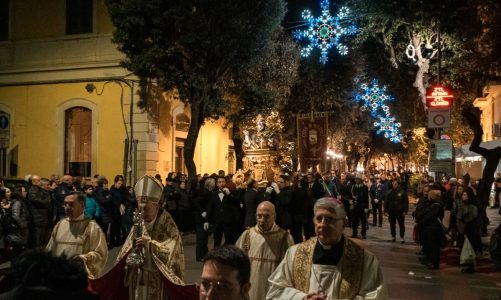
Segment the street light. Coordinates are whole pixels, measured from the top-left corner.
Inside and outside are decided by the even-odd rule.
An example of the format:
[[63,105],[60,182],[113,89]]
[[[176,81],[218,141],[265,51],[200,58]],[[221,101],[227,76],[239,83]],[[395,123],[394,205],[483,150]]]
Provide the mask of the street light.
[[339,162],[343,157],[343,155],[335,152],[331,149],[328,149],[326,152],[327,160],[328,158],[331,163],[330,169],[331,168],[332,170],[332,159],[334,159],[337,164],[338,170],[339,168]]
[[[129,179],[129,185],[134,184],[137,180],[137,140],[134,140],[133,135],[134,132],[133,127],[133,113],[134,81],[132,80],[121,78],[115,78],[94,82],[104,82],[100,92],[98,90],[93,82],[87,83],[85,87],[86,90],[89,94],[95,92],[99,97],[103,94],[105,86],[110,83],[114,83],[119,85],[121,89],[121,93],[120,98],[122,117],[126,135],[126,139],[124,149],[124,162],[123,169],[124,183],[127,183],[127,179]],[[122,83],[129,87],[130,91],[130,112],[129,110],[130,117],[129,121],[130,127],[130,135],[127,129],[123,107],[123,101],[124,87]],[[131,175],[129,178],[127,175],[129,171],[129,166],[130,168]],[[135,157],[131,157],[133,153]]]

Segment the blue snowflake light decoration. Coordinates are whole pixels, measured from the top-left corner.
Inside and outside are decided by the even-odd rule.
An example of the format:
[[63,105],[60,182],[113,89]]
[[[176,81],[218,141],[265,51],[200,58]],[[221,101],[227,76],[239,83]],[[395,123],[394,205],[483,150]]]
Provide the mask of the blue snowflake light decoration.
[[355,101],[358,103],[362,103],[361,110],[370,110],[373,118],[377,119],[373,124],[376,128],[376,134],[382,134],[386,138],[395,143],[400,143],[403,137],[403,136],[400,132],[401,123],[395,121],[395,118],[391,116],[390,110],[386,102],[395,100],[393,96],[387,93],[386,86],[380,86],[377,80],[373,79],[370,84],[363,83],[360,87],[361,91],[355,94]]
[[386,86],[379,86],[378,82],[375,78],[370,84],[362,84],[361,87],[362,93],[357,93],[355,96],[355,101],[359,103],[363,101],[363,106],[360,108],[364,111],[370,108],[372,117],[377,118],[381,113],[386,116],[389,116],[389,108],[386,104],[387,101],[393,101],[394,99],[393,95],[386,94]]
[[378,128],[376,131],[377,134],[383,134],[384,137],[395,143],[400,143],[403,137],[403,136],[399,131],[400,126],[401,128],[401,123],[397,122],[395,122],[395,118],[393,117],[384,117],[380,116],[378,121],[374,121],[374,126]]
[[[301,49],[301,56],[306,57],[310,56],[313,49],[316,48],[320,49],[321,53],[320,62],[324,64],[328,61],[327,54],[328,50],[334,46],[335,46],[341,55],[346,55],[348,52],[348,47],[341,43],[341,38],[344,36],[354,35],[357,31],[356,26],[347,20],[350,12],[347,7],[342,7],[336,16],[331,16],[329,9],[329,0],[322,0],[320,4],[322,11],[320,17],[314,17],[309,9],[302,12],[302,19],[308,23],[308,28],[304,30],[298,30],[294,32],[295,38],[300,41],[306,40],[309,44]],[[342,23],[347,23],[344,27]]]

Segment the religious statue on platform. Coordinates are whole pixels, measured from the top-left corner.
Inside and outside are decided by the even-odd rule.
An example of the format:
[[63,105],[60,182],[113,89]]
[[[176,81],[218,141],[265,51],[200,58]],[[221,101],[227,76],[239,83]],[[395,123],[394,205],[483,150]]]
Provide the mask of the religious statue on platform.
[[243,145],[244,149],[253,149],[251,150],[260,149],[275,148],[278,143],[275,133],[266,126],[266,120],[261,114],[256,117],[255,129],[249,128],[242,131],[244,135],[244,140]]

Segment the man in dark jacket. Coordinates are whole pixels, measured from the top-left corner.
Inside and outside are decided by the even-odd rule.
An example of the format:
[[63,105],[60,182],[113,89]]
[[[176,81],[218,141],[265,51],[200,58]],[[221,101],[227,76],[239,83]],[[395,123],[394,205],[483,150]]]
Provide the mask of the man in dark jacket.
[[97,186],[94,191],[94,197],[99,205],[100,211],[100,219],[98,223],[105,234],[105,235],[107,237],[108,247],[111,248],[114,246],[109,242],[108,234],[112,220],[113,203],[111,200],[111,196],[108,187],[108,180],[104,177],[99,177],[97,181]]
[[51,214],[51,207],[52,203],[50,194],[41,187],[41,178],[37,175],[33,175],[31,178],[31,185],[28,191],[27,199],[33,226],[33,231],[31,236],[30,247],[43,247],[47,244],[49,235],[49,217]]
[[313,211],[313,207],[316,200],[324,196],[325,192],[324,188],[321,182],[322,178],[321,178],[320,174],[315,174],[309,173],[306,175],[307,183],[307,188],[306,186],[307,195],[304,206],[305,211],[304,230],[305,239],[309,239],[310,237],[314,236]]
[[68,194],[74,190],[73,185],[73,176],[67,174],[63,176],[61,184],[56,188],[55,193],[54,211],[55,217],[53,224],[55,224],[61,219],[65,217],[65,213],[63,205],[64,201],[64,199]]
[[379,227],[382,227],[383,219],[383,214],[382,209],[383,203],[386,193],[385,187],[382,183],[380,178],[377,178],[375,183],[371,185],[370,191],[372,210],[373,217],[373,221],[372,225],[375,226],[379,223]]
[[401,243],[404,243],[405,225],[404,220],[408,210],[408,198],[407,194],[405,190],[401,188],[399,179],[394,179],[392,182],[392,186],[391,190],[387,193],[385,203],[385,211],[387,211],[389,215],[390,229],[392,237],[391,241],[394,242],[396,241],[396,222],[398,221],[399,226],[400,240]]
[[170,214],[178,227],[180,226],[179,221],[178,213],[180,194],[179,187],[177,183],[171,178],[167,177],[166,181],[166,185],[163,192],[164,201],[163,205],[165,210],[167,210]]
[[356,238],[358,234],[358,229],[359,221],[361,224],[361,235],[364,240],[366,238],[367,220],[366,215],[368,211],[369,200],[368,191],[368,187],[365,185],[360,177],[356,177],[355,183],[351,188],[351,198],[352,200],[351,207],[352,233],[352,238]]
[[[350,212],[351,210],[350,200],[352,200],[351,189],[353,183],[348,175],[349,174],[342,173],[340,177],[340,188],[341,200],[343,203],[346,212]],[[347,226],[350,227],[352,222],[350,213],[347,214],[348,221]]]
[[209,205],[212,191],[214,190],[216,185],[214,178],[206,178],[203,183],[203,185],[197,192],[194,203],[195,211],[195,221],[196,243],[196,260],[201,262],[208,251],[208,227],[204,229],[204,223],[208,224],[207,213],[207,209]]
[[268,190],[271,188],[272,190],[271,192],[276,194],[276,214],[277,212],[276,222],[281,228],[286,230],[290,230],[292,223],[291,209],[292,199],[292,192],[289,181],[289,177],[285,175],[281,175],[271,186]]
[[257,207],[262,200],[262,196],[258,190],[258,182],[252,178],[248,183],[246,191],[244,195],[244,205],[245,211],[244,226],[245,228],[254,227],[256,224],[256,213]]
[[111,201],[112,205],[110,205],[111,209],[111,217],[110,242],[111,246],[117,246],[122,245],[126,237],[122,237],[121,234],[122,221],[121,216],[122,216],[121,207],[124,212],[126,200],[125,196],[123,192],[123,180],[121,176],[117,175],[114,179],[114,184],[111,188],[109,192],[111,197]]
[[[207,216],[210,223],[214,225],[214,247],[220,246],[224,233],[225,244],[234,244],[238,238],[237,234],[238,230],[235,225],[237,222],[237,216],[240,216],[240,204],[237,198],[236,200],[226,186],[226,181],[224,177],[217,177],[216,188],[211,194],[210,201],[207,210]],[[209,223],[204,223],[204,227],[208,229]]]

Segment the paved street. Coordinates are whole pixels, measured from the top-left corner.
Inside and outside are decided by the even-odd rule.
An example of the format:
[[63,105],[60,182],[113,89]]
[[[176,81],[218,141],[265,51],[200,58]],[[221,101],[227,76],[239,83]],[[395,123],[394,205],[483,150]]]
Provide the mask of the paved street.
[[[389,230],[389,225],[386,220],[382,228],[370,226],[367,240],[356,240],[363,246],[376,254],[381,264],[388,287],[390,299],[394,300],[403,299],[409,300],[416,299],[466,299],[470,300],[477,299],[501,299],[501,272],[494,272],[494,267],[488,260],[480,259],[476,274],[462,274],[461,269],[458,265],[459,259],[459,253],[450,249],[446,250],[439,270],[429,270],[418,262],[418,256],[414,255],[418,248],[411,240],[413,223],[412,218],[409,214],[406,218],[406,231],[407,243],[403,244],[389,242],[390,235]],[[188,234],[183,237],[186,262],[186,281],[191,283],[199,279],[201,263],[195,261],[195,234]],[[487,209],[492,224],[499,224],[501,218],[496,209]],[[110,253],[109,265],[113,261],[119,249],[115,247]],[[345,235],[351,235],[350,229],[346,228]],[[484,238],[484,244],[488,242],[488,238]],[[490,225],[489,232],[494,228]]]

